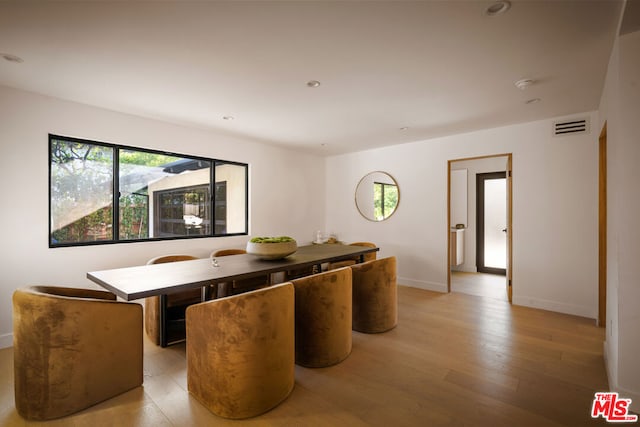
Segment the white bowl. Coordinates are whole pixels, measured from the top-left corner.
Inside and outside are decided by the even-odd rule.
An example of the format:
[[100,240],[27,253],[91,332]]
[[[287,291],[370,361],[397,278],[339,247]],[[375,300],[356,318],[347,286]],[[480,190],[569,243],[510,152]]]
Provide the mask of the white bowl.
[[271,260],[280,259],[297,252],[297,244],[295,240],[294,241],[271,243],[258,243],[248,242],[246,249],[247,253],[255,256],[261,259]]

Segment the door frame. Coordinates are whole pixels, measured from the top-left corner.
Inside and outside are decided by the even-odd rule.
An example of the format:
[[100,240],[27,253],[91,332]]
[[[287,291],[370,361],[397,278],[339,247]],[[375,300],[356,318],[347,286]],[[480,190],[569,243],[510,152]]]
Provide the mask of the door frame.
[[598,250],[598,327],[606,327],[607,277],[607,122],[605,121],[599,137],[599,214],[598,239],[599,241]]
[[446,224],[447,260],[447,293],[451,292],[451,241],[450,237],[451,227],[451,177],[452,163],[464,161],[484,159],[489,158],[506,157],[507,161],[507,194],[508,198],[507,207],[507,270],[506,280],[508,299],[511,304],[512,300],[512,288],[513,282],[512,278],[513,264],[513,229],[512,225],[513,221],[513,207],[512,162],[513,153],[497,154],[471,157],[448,160],[447,167],[447,217]]
[[[505,179],[505,191],[509,190],[506,185],[507,173],[506,171],[490,172],[476,174],[476,265],[478,272],[503,275],[506,277],[506,266],[504,269],[492,267],[486,267],[484,263],[484,221],[485,217],[484,212],[480,207],[484,207],[484,188],[483,184],[485,180],[492,179]],[[508,216],[507,211],[506,201],[505,200],[505,224]],[[508,254],[508,242],[506,242],[507,249]]]

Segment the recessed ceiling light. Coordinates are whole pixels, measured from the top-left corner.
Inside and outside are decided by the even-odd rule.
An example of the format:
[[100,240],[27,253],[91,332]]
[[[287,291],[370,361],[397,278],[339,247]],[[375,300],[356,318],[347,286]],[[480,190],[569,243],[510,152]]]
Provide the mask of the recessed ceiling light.
[[511,6],[511,2],[506,0],[497,1],[492,4],[485,9],[485,14],[488,16],[494,16],[502,14],[509,10]]
[[1,53],[0,56],[7,61],[17,63],[23,63],[24,61],[23,59],[15,55],[5,53]]
[[234,117],[232,116],[227,115],[222,117],[224,119],[222,120],[230,121],[234,120]]
[[314,88],[319,87],[321,83],[319,81],[315,80],[311,80],[307,82],[307,86],[310,87]]
[[539,102],[542,100],[539,98],[533,98],[531,99],[527,100],[526,99],[525,104],[534,104]]
[[521,90],[525,90],[528,87],[535,83],[535,80],[526,78],[517,81],[514,83],[517,88]]

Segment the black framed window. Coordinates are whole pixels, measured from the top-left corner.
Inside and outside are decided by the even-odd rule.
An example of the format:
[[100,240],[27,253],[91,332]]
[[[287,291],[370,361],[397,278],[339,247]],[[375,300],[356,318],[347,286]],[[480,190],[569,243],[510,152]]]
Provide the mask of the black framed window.
[[248,164],[122,146],[49,134],[50,192],[50,215],[49,246],[53,247],[152,240],[248,234]]

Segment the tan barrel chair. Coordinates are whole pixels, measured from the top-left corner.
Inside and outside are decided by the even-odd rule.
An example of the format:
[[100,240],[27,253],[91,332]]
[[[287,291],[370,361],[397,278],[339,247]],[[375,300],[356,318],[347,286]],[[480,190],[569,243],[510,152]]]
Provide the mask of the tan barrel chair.
[[188,390],[195,398],[216,415],[227,418],[240,419],[256,416],[268,411],[286,399],[294,388],[294,286],[289,282],[228,297],[209,301],[190,306],[186,314],[187,332],[186,349]]
[[350,266],[352,270],[353,296],[353,330],[368,333],[375,333],[384,332],[393,328],[397,325],[397,270],[395,257],[389,257]]
[[13,344],[15,383],[15,403],[18,413],[26,419],[42,421],[66,416],[84,409],[141,385],[143,381],[143,359],[142,308],[139,304],[116,301],[116,296],[107,291],[43,286],[34,286],[14,291],[13,297]]
[[[145,298],[145,331],[150,340],[157,345],[161,345],[160,330],[161,326],[160,321],[160,313],[161,309],[159,296]],[[201,289],[198,288],[185,291],[166,295],[166,310],[182,311],[186,306],[197,303],[202,301]],[[178,254],[180,255],[166,255],[153,258],[148,261],[146,265],[192,260],[199,259],[195,256]],[[173,322],[171,329],[175,338],[168,337],[169,341],[165,344],[172,344],[182,341],[185,334],[182,322]],[[169,329],[168,324],[165,324],[165,332]]]
[[[239,280],[235,280],[229,283],[219,283],[218,296],[226,296],[233,295],[265,287],[270,285],[270,275],[265,275]],[[247,254],[245,249],[223,249],[214,251],[210,255],[211,259],[233,255]]]
[[[343,260],[334,262],[329,264],[327,268],[329,270],[350,266],[360,262],[360,255],[351,259]],[[371,242],[353,242],[348,245],[355,246],[359,246],[366,247],[375,248],[378,246]],[[363,255],[363,261],[365,262],[375,260],[377,257],[376,252],[371,252]]]
[[345,268],[324,272],[292,281],[295,289],[295,352],[296,364],[307,367],[325,367],[337,364],[347,358],[351,352],[352,346],[352,273],[350,268]]

